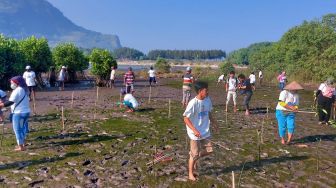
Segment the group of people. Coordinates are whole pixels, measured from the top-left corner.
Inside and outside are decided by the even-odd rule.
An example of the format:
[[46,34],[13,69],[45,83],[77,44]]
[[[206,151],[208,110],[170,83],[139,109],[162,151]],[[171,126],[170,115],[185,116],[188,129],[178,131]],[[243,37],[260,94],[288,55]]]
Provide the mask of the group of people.
[[[188,164],[189,174],[189,179],[193,181],[196,180],[194,173],[197,168],[197,161],[202,157],[211,154],[213,150],[211,138],[210,124],[218,132],[218,126],[211,113],[213,109],[213,104],[208,94],[209,90],[208,83],[201,81],[197,81],[192,74],[192,68],[188,67],[185,74],[182,77],[183,82],[182,91],[182,105],[185,109],[183,114],[184,120],[190,140],[190,155]],[[17,143],[16,151],[21,151],[25,150],[26,138],[29,131],[29,126],[28,121],[30,113],[30,108],[29,101],[35,98],[35,88],[37,84],[36,76],[30,66],[26,66],[26,72],[21,76],[13,77],[10,81],[12,92],[8,100],[6,92],[0,91],[0,121],[4,121],[3,109],[10,106],[11,110],[10,120],[11,120]],[[294,81],[286,85],[286,73],[284,71],[278,76],[280,92],[275,114],[278,124],[278,132],[282,144],[289,144],[292,140],[295,129],[295,118],[299,108],[299,96],[298,91],[304,89],[301,85]],[[250,115],[249,104],[255,89],[256,78],[253,72],[248,78],[243,74],[239,74],[237,78],[235,72],[232,70],[226,80],[224,75],[219,78],[221,82],[225,82],[225,89],[227,93],[225,110],[227,113],[229,103],[232,99],[234,104],[233,111],[237,112],[237,94],[239,93],[244,96],[243,104],[245,108],[245,115]],[[320,85],[316,94],[316,99],[318,103],[319,120],[319,124],[328,124],[329,122],[332,106],[335,101],[336,92],[333,79],[330,78]],[[135,74],[130,66],[127,72],[123,76],[124,88],[119,92],[124,96],[123,101],[119,104],[126,107],[128,112],[133,112],[140,106],[134,95]],[[156,83],[155,71],[152,66],[148,72],[150,85]],[[110,87],[114,87],[114,82],[116,78],[116,68],[111,66]],[[66,68],[62,67],[58,80],[64,82]],[[262,82],[263,76],[260,70],[259,75],[260,84]],[[196,93],[196,97],[192,99],[191,98],[193,88]],[[287,140],[285,139],[287,132]]]
[[[188,164],[189,178],[192,181],[197,180],[194,173],[197,168],[197,160],[206,155],[210,155],[213,151],[210,128],[210,124],[213,126],[215,131],[218,131],[218,127],[216,122],[213,118],[211,114],[213,107],[210,97],[208,95],[208,84],[200,81],[195,81],[191,73],[192,68],[188,67],[186,73],[183,77],[183,95],[182,104],[185,109],[183,114],[185,124],[187,129],[187,133],[190,139],[190,155]],[[292,140],[295,129],[295,118],[299,108],[299,96],[298,91],[304,89],[296,80],[286,85],[287,80],[285,71],[278,76],[279,83],[279,87],[281,90],[276,108],[276,117],[278,124],[278,133],[282,144],[290,144]],[[237,89],[244,97],[243,104],[246,110],[245,114],[250,116],[249,107],[249,102],[255,89],[255,77],[253,71],[248,79],[242,73],[236,79],[234,71],[231,71],[225,83],[225,89],[227,93],[226,112],[228,111],[227,107],[232,97],[234,104],[234,112],[237,111],[236,101],[237,95]],[[316,94],[318,104],[319,120],[319,124],[327,124],[329,120],[331,112],[331,106],[335,101],[336,91],[333,85],[334,81],[331,77],[328,80],[320,85]],[[196,93],[196,97],[189,101],[192,87],[194,87]],[[224,81],[225,76],[221,75],[219,78],[219,82]],[[260,84],[262,83],[263,75],[259,73]],[[285,139],[287,131],[287,140]]]

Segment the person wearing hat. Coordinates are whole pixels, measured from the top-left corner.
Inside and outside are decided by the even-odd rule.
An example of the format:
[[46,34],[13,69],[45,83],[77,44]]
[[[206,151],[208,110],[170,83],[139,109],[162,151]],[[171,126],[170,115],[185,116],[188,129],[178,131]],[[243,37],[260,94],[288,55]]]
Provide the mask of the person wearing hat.
[[335,100],[336,91],[334,85],[333,87],[334,81],[334,79],[332,78],[328,78],[325,82],[320,85],[316,94],[318,105],[319,124],[321,125],[325,124],[329,124],[329,121],[331,113],[332,106]]
[[15,149],[15,151],[24,151],[25,149],[25,143],[26,137],[29,131],[28,124],[29,117],[30,113],[30,108],[28,96],[29,91],[25,81],[22,76],[15,76],[17,77],[13,77],[10,81],[11,87],[13,90],[10,97],[9,97],[8,101],[4,102],[0,102],[0,110],[1,108],[10,106],[11,108],[11,114],[10,119],[13,125],[13,129],[16,137],[17,145],[18,145]]
[[115,84],[115,80],[116,70],[115,66],[112,66],[111,69],[110,78],[109,82],[109,86],[110,88],[114,88]]
[[183,80],[183,84],[182,88],[183,92],[182,105],[185,109],[186,108],[190,100],[191,96],[192,85],[194,81],[194,79],[191,73],[192,72],[192,68],[191,67],[187,67],[186,70],[186,74],[185,74],[182,76]]
[[29,66],[26,66],[26,70],[23,75],[23,77],[25,81],[27,86],[28,86],[29,94],[29,99],[31,102],[32,98],[31,96],[33,96],[34,100],[35,98],[35,91],[37,80],[36,81],[36,76],[35,72],[31,70],[31,66],[27,65]]
[[66,67],[64,66],[62,66],[58,76],[59,88],[59,89],[63,91],[64,89],[64,85],[66,74]]
[[[278,103],[276,109],[276,116],[278,123],[278,129],[282,144],[289,144],[291,141],[295,128],[295,121],[296,113],[298,110],[299,100],[299,96],[297,92],[298,90],[302,90],[303,88],[301,85],[294,81],[284,87],[284,89],[280,94]],[[288,133],[288,136],[287,141],[286,143],[284,138],[286,133],[286,129]]]

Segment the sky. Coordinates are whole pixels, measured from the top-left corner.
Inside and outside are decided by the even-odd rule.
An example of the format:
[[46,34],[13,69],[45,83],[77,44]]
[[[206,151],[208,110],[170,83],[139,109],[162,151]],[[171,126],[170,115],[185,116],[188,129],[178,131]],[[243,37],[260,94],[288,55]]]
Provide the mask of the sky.
[[280,39],[283,34],[291,28],[302,23],[305,20],[311,20],[320,18],[324,15],[330,13],[336,13],[336,0],[47,0],[63,12],[63,14],[76,24],[85,28],[107,34],[115,34],[119,36],[122,46],[134,48],[142,51],[146,53],[151,50],[156,49],[221,49],[227,52],[247,46],[253,43],[267,41],[276,41]]

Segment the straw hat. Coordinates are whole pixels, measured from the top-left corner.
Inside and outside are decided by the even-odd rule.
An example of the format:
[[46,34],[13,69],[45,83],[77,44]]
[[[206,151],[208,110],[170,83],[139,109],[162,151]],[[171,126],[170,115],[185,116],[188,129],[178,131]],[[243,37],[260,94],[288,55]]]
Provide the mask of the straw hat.
[[290,84],[286,85],[284,89],[287,90],[303,90],[304,89],[300,84],[295,81],[291,82]]

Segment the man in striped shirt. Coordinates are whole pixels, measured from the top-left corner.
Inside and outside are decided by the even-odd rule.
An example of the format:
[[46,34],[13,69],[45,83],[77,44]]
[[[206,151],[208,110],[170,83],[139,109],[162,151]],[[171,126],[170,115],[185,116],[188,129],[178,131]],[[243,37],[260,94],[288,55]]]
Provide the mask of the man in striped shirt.
[[186,72],[185,76],[184,74],[183,77],[183,95],[182,104],[185,109],[187,105],[190,100],[191,94],[192,83],[193,85],[194,80],[193,76],[191,74],[192,69],[191,67],[187,67]]
[[134,83],[135,77],[134,72],[133,72],[131,67],[129,67],[128,72],[125,73],[124,78],[124,83],[126,87],[126,92],[129,93],[134,93]]

